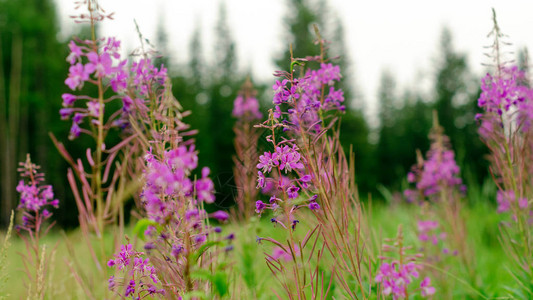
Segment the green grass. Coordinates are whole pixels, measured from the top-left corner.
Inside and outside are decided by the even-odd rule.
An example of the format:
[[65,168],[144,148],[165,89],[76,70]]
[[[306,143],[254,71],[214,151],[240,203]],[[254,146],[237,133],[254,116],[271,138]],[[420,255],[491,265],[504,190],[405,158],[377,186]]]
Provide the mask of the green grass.
[[[510,262],[508,256],[503,252],[498,240],[498,224],[500,217],[492,206],[477,203],[472,207],[465,208],[466,222],[470,241],[476,261],[477,285],[473,286],[463,283],[454,276],[445,275],[448,280],[453,283],[455,298],[477,298],[479,292],[488,298],[507,295],[505,287],[514,285],[513,279],[505,268]],[[283,229],[273,227],[265,215],[260,221],[256,220],[244,225],[228,225],[223,232],[236,232],[235,250],[232,256],[235,260],[234,273],[229,281],[236,283],[229,293],[243,299],[269,299],[273,288],[279,290],[278,284],[271,275],[264,261],[263,251],[269,251],[270,245],[257,245],[256,236],[284,237]],[[43,238],[42,244],[46,244],[48,250],[55,248],[53,267],[48,272],[47,299],[85,299],[83,291],[76,282],[68,266],[72,259],[66,247],[65,236],[69,239],[75,250],[78,261],[87,274],[97,271],[92,264],[89,253],[79,231],[74,231],[64,235],[56,231]],[[383,205],[374,205],[371,210],[369,224],[374,234],[374,241],[378,242],[383,238],[395,237],[399,223],[403,225],[406,244],[417,245],[415,207],[406,205],[387,206]],[[11,295],[12,299],[26,299],[25,274],[20,253],[25,251],[23,241],[15,234],[11,239],[12,244],[8,251],[8,263],[6,269],[10,277],[3,292]],[[101,287],[100,291],[93,291],[97,295],[104,295],[107,288],[107,278],[94,278],[96,287]],[[105,243],[112,249],[111,233]],[[236,274],[245,274],[243,278]],[[131,232],[132,226],[126,231]]]

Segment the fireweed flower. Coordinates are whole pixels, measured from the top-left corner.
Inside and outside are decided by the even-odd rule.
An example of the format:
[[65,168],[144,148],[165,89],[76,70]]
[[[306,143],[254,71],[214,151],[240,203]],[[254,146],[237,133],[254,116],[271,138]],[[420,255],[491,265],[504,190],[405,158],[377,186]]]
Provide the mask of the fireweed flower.
[[[531,126],[533,118],[533,89],[529,88],[527,74],[515,66],[501,68],[497,76],[489,73],[482,79],[481,86],[482,92],[478,101],[478,106],[484,110],[484,114],[480,114],[475,117],[480,123],[479,133],[484,141],[489,147],[493,154],[491,159],[495,162],[500,161],[501,166],[509,166],[509,156],[518,161],[523,161],[521,168],[529,173],[533,169],[529,163],[530,157],[521,157],[525,152],[521,149],[530,147]],[[512,177],[519,178],[518,174],[513,174],[511,169],[507,170],[497,166],[493,169],[497,175],[502,176],[503,184],[497,194],[498,213],[512,211],[516,216],[517,210],[522,210],[529,215],[527,197],[521,196],[517,197],[516,194],[521,195],[520,186],[510,183],[517,180]]]
[[[165,83],[167,71],[163,66],[159,68],[154,67],[149,59],[141,59],[133,62],[129,68],[127,59],[122,59],[120,52],[120,41],[111,37],[106,39],[99,39],[95,41],[73,39],[69,44],[70,53],[67,58],[67,62],[71,64],[65,84],[72,90],[81,90],[85,83],[100,85],[104,91],[111,89],[115,94],[106,99],[101,99],[83,95],[75,95],[67,93],[63,95],[63,108],[60,112],[63,120],[71,117],[72,113],[76,112],[90,119],[87,125],[91,126],[99,121],[105,109],[104,105],[111,101],[121,101],[122,107],[119,112],[110,115],[113,119],[106,121],[105,126],[127,128],[134,106],[141,117],[148,112],[146,105],[147,99],[156,97],[156,90]],[[73,121],[69,138],[74,139],[82,133],[90,133],[91,131],[80,128],[83,120]],[[86,105],[82,104],[87,101]]]
[[259,105],[258,100],[254,97],[247,97],[240,95],[235,99],[232,115],[240,119],[245,119],[249,121],[258,120],[262,118],[262,114],[259,110]]
[[[150,263],[149,258],[143,258],[144,254],[145,253],[134,251],[132,244],[122,245],[119,253],[114,255],[115,259],[109,260],[108,267],[116,268],[124,276],[111,276],[108,281],[108,289],[114,291],[120,296],[122,291],[124,291],[124,297],[131,297],[135,299],[140,299],[148,296],[163,295],[165,294],[165,290],[160,287],[161,283],[156,274],[156,270]],[[124,284],[126,286],[125,291],[123,288]]]
[[165,151],[163,159],[159,160],[150,152],[146,157],[147,168],[145,172],[145,177],[146,181],[142,191],[141,198],[148,215],[154,221],[164,225],[178,213],[177,200],[185,201],[182,205],[189,203],[197,204],[197,201],[211,203],[214,201],[214,185],[209,176],[209,169],[205,167],[202,170],[202,178],[194,182],[189,177],[198,164],[198,158],[194,146],[180,146],[173,150]]
[[[428,277],[422,280],[418,289],[413,283],[420,277],[419,273],[424,267],[416,262],[421,256],[421,254],[408,254],[407,251],[412,247],[405,247],[403,244],[403,235],[402,228],[400,225],[396,239],[385,240],[394,243],[391,245],[384,244],[382,251],[391,254],[387,256],[397,255],[397,259],[383,256],[379,258],[383,261],[377,271],[374,281],[380,284],[382,293],[384,296],[392,295],[394,299],[401,299],[406,298],[416,290],[420,290],[423,298],[435,294],[435,289],[430,286],[430,278]],[[422,225],[433,225],[428,223]]]
[[412,167],[412,171],[408,173],[407,178],[408,182],[416,184],[416,189],[409,189],[403,192],[409,202],[426,198],[435,201],[439,200],[442,191],[446,190],[448,199],[440,199],[440,201],[449,201],[452,191],[458,189],[463,192],[465,188],[459,175],[460,169],[455,161],[454,152],[450,149],[448,137],[443,134],[443,130],[434,116],[435,120],[430,136],[431,144],[430,149],[426,155],[426,161],[418,152],[418,163]]
[[23,213],[23,223],[20,228],[30,232],[39,233],[42,223],[53,215],[43,207],[50,206],[58,208],[59,201],[54,198],[54,194],[51,185],[42,185],[44,178],[44,174],[38,172],[40,167],[32,163],[29,154],[28,154],[25,162],[19,163],[20,167],[18,170],[22,178],[16,188],[17,191],[20,195],[20,202],[17,209]]
[[527,78],[525,72],[519,70],[517,66],[513,66],[500,69],[499,76],[494,76],[489,73],[482,79],[481,86],[482,91],[477,105],[484,110],[485,114],[476,116],[477,119],[481,119],[481,128],[485,128],[479,131],[483,138],[489,138],[491,131],[489,129],[490,124],[499,124],[503,127],[503,122],[508,122],[514,126],[521,128],[524,132],[528,131],[531,125],[531,121],[533,116],[533,90],[528,87],[527,82]]
[[497,192],[497,196],[496,201],[497,199],[498,206],[497,213],[501,213],[509,211],[514,202],[518,202],[518,207],[521,209],[527,209],[528,205],[528,201],[527,198],[523,197],[518,199],[518,201],[516,199],[516,197],[514,191],[510,190],[511,191],[501,191],[501,190]]
[[[142,179],[144,183],[140,196],[141,204],[148,219],[156,223],[145,231],[147,249],[150,262],[157,271],[157,275],[165,285],[167,292],[179,296],[194,290],[210,289],[210,282],[190,277],[194,270],[201,269],[211,272],[217,266],[219,253],[226,253],[232,249],[231,245],[234,235],[223,236],[220,228],[211,227],[206,219],[213,218],[223,222],[228,220],[229,214],[220,210],[209,215],[204,209],[204,204],[215,202],[214,185],[209,176],[210,170],[206,166],[200,170],[201,176],[196,175],[198,167],[198,153],[195,148],[193,139],[184,141],[183,137],[192,135],[188,125],[182,122],[182,115],[172,96],[166,90],[157,101],[160,101],[155,114],[156,129],[152,128],[154,132],[149,143],[151,147],[144,156],[145,166]],[[144,69],[142,63],[135,66],[139,72],[138,81],[158,80],[150,75],[150,68]],[[137,282],[133,287],[136,294],[139,286]],[[144,90],[150,93],[150,85]],[[207,244],[207,248],[201,247]]]
[[[267,137],[267,141],[272,142],[274,151],[266,151],[259,158],[257,187],[270,194],[275,195],[286,200],[296,201],[303,194],[313,194],[314,187],[312,183],[312,177],[306,169],[306,162],[298,145],[302,131],[312,135],[316,134],[323,129],[323,123],[324,113],[330,111],[344,111],[344,96],[342,90],[336,89],[333,85],[341,79],[340,68],[330,63],[320,63],[320,68],[316,70],[308,69],[302,78],[293,78],[291,74],[282,72],[276,73],[282,78],[276,81],[272,88],[274,93],[273,98],[274,109],[269,116],[269,120],[260,126],[272,130],[273,134]],[[276,210],[281,206],[289,208],[291,203],[283,201],[279,203],[266,204],[261,201],[256,201],[256,212],[261,214],[266,209]],[[306,207],[314,211],[319,210],[320,206],[315,197],[305,205],[296,205],[297,208]],[[295,139],[286,139],[282,137],[274,141],[274,130],[278,128],[282,128],[284,132]],[[293,226],[289,221],[296,209],[287,209],[290,215],[285,216],[285,229]],[[280,177],[282,173],[287,175],[287,180],[283,181]]]

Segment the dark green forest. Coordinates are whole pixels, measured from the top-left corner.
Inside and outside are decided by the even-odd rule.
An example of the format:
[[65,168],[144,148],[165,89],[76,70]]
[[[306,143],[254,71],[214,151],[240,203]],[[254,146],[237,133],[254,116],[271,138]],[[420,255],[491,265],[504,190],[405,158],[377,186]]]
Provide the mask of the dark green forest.
[[[342,143],[347,152],[352,144],[356,160],[356,174],[366,174],[356,178],[362,200],[371,197],[375,201],[402,201],[401,192],[406,184],[406,174],[416,160],[415,149],[425,152],[429,146],[428,135],[432,122],[432,111],[436,110],[445,132],[449,136],[466,186],[480,187],[488,176],[485,154],[487,150],[478,137],[474,116],[478,112],[477,101],[479,95],[477,75],[471,71],[467,57],[454,48],[453,33],[444,27],[441,31],[439,44],[434,46],[436,59],[431,67],[431,93],[423,95],[420,91],[403,89],[397,86],[395,75],[387,70],[382,71],[379,89],[375,92],[379,98],[377,124],[370,126],[361,94],[350,82],[354,81],[353,74],[358,67],[346,49],[342,19],[322,0],[316,6],[305,0],[286,0],[283,41],[287,50],[271,57],[279,69],[287,69],[290,62],[290,44],[295,58],[319,54],[313,24],[317,24],[324,38],[330,41],[330,57],[341,55],[334,63],[340,65],[344,82],[343,87],[347,110],[342,118]],[[81,139],[72,144],[67,140],[69,125],[60,119],[61,95],[67,91],[64,81],[67,75],[68,65],[65,60],[68,53],[67,40],[58,40],[59,25],[57,12],[52,0],[0,0],[0,162],[1,224],[7,224],[11,209],[16,207],[17,164],[29,153],[46,174],[46,181],[54,186],[55,193],[62,203],[55,217],[61,228],[71,228],[77,226],[76,206],[66,179],[67,164],[56,150],[50,138],[50,133],[65,143],[76,157],[82,157],[89,141]],[[237,43],[228,22],[225,7],[220,5],[214,36],[216,48],[211,49],[217,59],[215,64],[208,64],[202,54],[203,42],[200,36],[200,27],[196,29],[188,45],[190,59],[187,65],[179,65],[164,56],[173,52],[167,45],[172,33],[159,24],[156,40],[150,41],[162,56],[157,60],[168,67],[172,80],[174,94],[185,110],[193,111],[186,121],[198,132],[196,139],[201,164],[209,166],[217,193],[215,207],[224,208],[232,207],[235,194],[233,178],[233,126],[235,121],[231,116],[234,100],[243,82],[249,76],[257,90],[263,116],[272,105],[272,86],[274,79],[266,83],[254,80],[253,75],[238,70]],[[135,206],[131,200],[127,210]],[[76,36],[85,35],[82,29]]]

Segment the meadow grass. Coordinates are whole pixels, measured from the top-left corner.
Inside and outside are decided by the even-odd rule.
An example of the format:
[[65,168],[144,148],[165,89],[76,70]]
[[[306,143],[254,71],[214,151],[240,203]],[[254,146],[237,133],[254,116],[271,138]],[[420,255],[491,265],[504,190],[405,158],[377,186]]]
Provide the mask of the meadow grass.
[[[455,288],[454,294],[460,298],[482,298],[473,289],[488,298],[507,295],[506,286],[513,286],[513,279],[505,267],[510,261],[501,248],[498,238],[498,223],[499,217],[492,205],[479,202],[464,209],[469,236],[477,262],[478,285],[474,287],[462,282],[460,276],[448,275],[447,279]],[[267,218],[252,218],[250,222],[243,224],[229,224],[224,228],[224,232],[235,232],[236,236],[233,258],[235,262],[233,278],[236,284],[231,295],[247,299],[260,299],[272,294],[271,290],[279,285],[275,281],[265,263],[262,252],[267,251],[272,247],[256,243],[256,236],[283,237],[284,231],[273,226]],[[72,260],[67,247],[67,239],[72,245],[78,262],[87,273],[96,271],[89,258],[89,253],[80,232],[76,230],[67,233],[55,231],[43,238],[42,242],[49,250],[55,247],[55,253],[47,284],[47,299],[84,299],[85,295],[77,283],[68,266]],[[406,242],[417,246],[415,206],[403,204],[393,205],[375,204],[367,208],[370,213],[369,223],[376,242],[385,238],[395,236],[398,224],[403,224]],[[25,299],[27,295],[27,288],[23,279],[25,275],[21,257],[18,253],[25,251],[24,242],[15,234],[11,239],[12,244],[8,251],[8,264],[6,269],[10,277],[2,294],[9,294],[11,299]],[[105,293],[107,278],[101,278],[101,291],[94,291],[98,296]],[[133,225],[125,229],[134,244]],[[107,234],[106,244],[112,245],[111,234]],[[453,270],[448,272],[454,274]]]

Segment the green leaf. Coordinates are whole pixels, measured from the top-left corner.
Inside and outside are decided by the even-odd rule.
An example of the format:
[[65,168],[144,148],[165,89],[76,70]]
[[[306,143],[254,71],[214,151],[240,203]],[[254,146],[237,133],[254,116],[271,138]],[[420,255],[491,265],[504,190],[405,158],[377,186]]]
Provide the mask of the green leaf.
[[226,273],[224,272],[218,272],[214,274],[212,283],[213,283],[219,296],[222,297],[227,294],[228,290],[228,278]]
[[197,251],[192,255],[193,261],[197,261],[203,254],[206,251],[212,246],[220,244],[220,242],[218,241],[210,241],[212,242],[207,242],[200,247],[199,247]]
[[139,238],[144,241],[145,240],[145,236],[144,233],[147,229],[150,226],[154,226],[158,224],[154,221],[145,218],[138,220],[134,227],[133,231],[138,237]]

